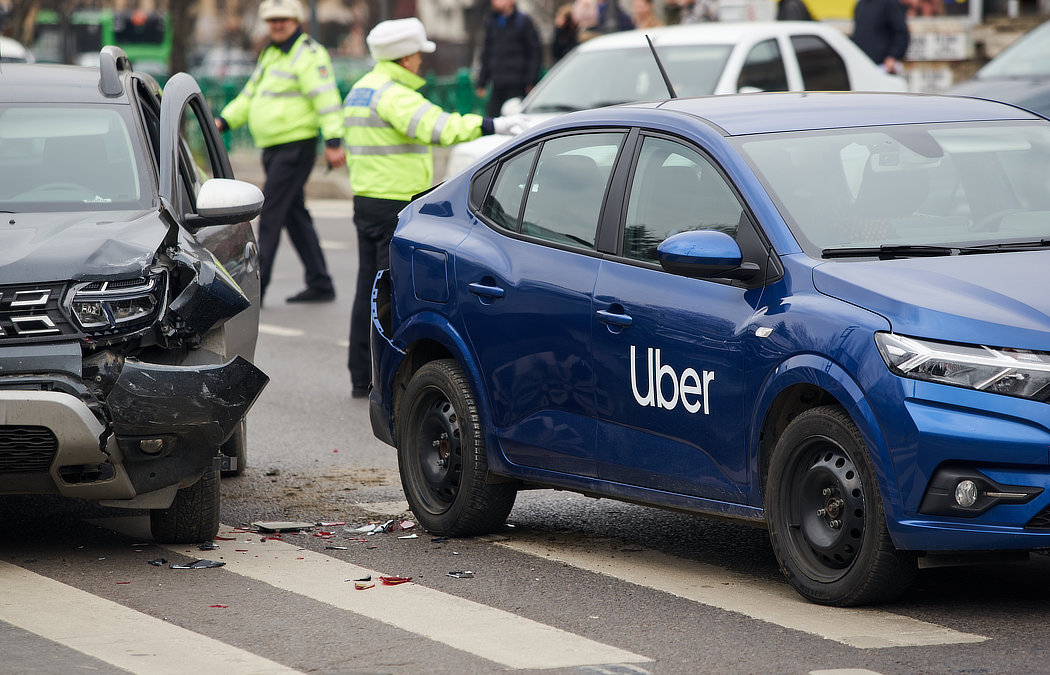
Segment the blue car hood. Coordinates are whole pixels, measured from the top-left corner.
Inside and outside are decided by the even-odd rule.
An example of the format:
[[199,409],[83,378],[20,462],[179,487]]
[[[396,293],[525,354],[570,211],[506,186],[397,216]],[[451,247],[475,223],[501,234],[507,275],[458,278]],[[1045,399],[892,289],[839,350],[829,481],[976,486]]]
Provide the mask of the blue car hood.
[[825,263],[813,268],[813,284],[819,292],[877,313],[889,321],[895,333],[954,342],[1050,350],[1050,294],[1047,290],[1050,279],[1050,251],[984,254],[878,261],[860,261]]
[[129,276],[144,273],[153,262],[154,256],[169,231],[157,210],[140,211],[93,211],[4,214],[0,225],[0,283],[46,282],[68,280],[87,280]]

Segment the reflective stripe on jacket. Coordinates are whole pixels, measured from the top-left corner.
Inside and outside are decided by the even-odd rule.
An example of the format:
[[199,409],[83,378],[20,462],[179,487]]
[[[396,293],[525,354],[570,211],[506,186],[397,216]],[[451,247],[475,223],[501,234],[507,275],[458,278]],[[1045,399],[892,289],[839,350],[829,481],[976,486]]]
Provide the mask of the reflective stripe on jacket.
[[473,114],[448,113],[429,101],[416,90],[424,84],[424,79],[392,61],[381,61],[354,85],[344,101],[345,144],[351,184],[354,195],[408,201],[416,194],[430,188],[433,180],[433,145],[445,146],[474,139],[482,135],[483,116]]
[[263,51],[249,81],[237,97],[224,108],[220,115],[232,129],[247,123],[256,146],[263,148],[316,137],[320,126],[322,136],[327,140],[341,138],[342,132],[341,97],[336,84],[328,51],[305,34],[301,34],[287,53],[272,44]]

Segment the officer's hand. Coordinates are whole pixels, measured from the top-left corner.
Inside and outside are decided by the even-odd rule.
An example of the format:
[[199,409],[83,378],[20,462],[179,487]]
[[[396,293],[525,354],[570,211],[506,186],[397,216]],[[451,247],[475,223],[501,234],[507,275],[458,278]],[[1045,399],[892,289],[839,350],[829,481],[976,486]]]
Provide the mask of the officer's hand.
[[334,148],[332,147],[325,147],[325,158],[327,163],[330,168],[342,168],[346,163],[345,150],[341,147]]
[[529,118],[525,115],[518,114],[493,118],[493,129],[494,133],[504,135],[516,135],[521,133],[531,126]]

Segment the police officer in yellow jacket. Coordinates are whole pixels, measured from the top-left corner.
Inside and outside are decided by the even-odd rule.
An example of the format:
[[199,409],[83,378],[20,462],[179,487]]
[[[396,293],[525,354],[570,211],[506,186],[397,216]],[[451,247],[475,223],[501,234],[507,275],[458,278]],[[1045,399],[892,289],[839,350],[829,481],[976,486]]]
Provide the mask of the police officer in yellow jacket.
[[224,108],[215,122],[221,132],[248,123],[255,144],[263,149],[262,160],[266,176],[263,191],[265,199],[259,223],[259,253],[261,290],[264,295],[270,280],[282,228],[286,229],[304,267],[305,290],[288,298],[287,302],[322,302],[335,300],[335,291],[312,219],[305,205],[304,187],[316,160],[318,128],[325,139],[325,157],[330,166],[343,167],[341,99],[327,51],[302,31],[303,10],[299,0],[263,0],[258,14],[267,24],[271,42],[261,53],[251,78],[239,95]]
[[376,66],[355,84],[344,101],[346,147],[354,207],[354,221],[358,234],[359,264],[356,293],[351,313],[349,359],[353,398],[367,396],[371,373],[369,338],[371,285],[378,270],[389,267],[389,246],[399,213],[415,195],[431,187],[433,179],[432,145],[446,146],[493,133],[512,134],[522,130],[524,120],[517,117],[494,118],[471,114],[448,113],[429,101],[417,91],[425,82],[419,75],[423,53],[435,52],[435,44],[427,39],[423,24],[416,18],[382,21],[369,32],[366,41]]

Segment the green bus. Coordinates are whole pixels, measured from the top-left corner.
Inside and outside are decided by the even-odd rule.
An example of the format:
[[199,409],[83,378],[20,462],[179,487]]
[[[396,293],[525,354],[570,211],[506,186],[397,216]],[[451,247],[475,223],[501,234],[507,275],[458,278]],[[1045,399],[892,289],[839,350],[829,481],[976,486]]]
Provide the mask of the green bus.
[[164,79],[168,76],[172,43],[172,28],[170,18],[164,13],[139,10],[116,11],[104,10],[75,10],[65,27],[57,11],[41,10],[37,16],[32,50],[38,62],[64,63],[68,62],[96,66],[101,46],[116,45],[122,48],[131,60],[133,68]]

